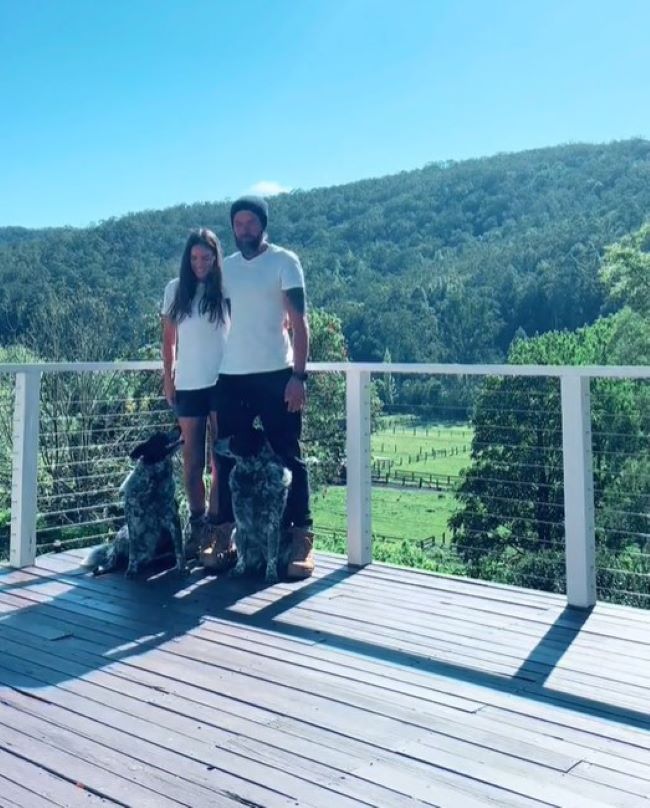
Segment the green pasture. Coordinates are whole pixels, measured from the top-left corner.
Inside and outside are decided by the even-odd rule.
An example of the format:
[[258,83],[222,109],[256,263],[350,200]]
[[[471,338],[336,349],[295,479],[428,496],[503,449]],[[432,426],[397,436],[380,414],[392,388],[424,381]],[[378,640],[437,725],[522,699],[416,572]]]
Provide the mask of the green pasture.
[[[401,486],[399,480],[394,478],[396,472],[414,472],[426,475],[439,475],[444,486],[447,476],[454,478],[468,465],[472,431],[467,425],[443,425],[418,421],[407,415],[382,417],[371,438],[373,464],[382,459],[381,474],[389,473],[392,478],[388,486],[374,484],[372,492],[372,512],[373,534],[390,538],[382,539],[389,542],[406,540],[417,543],[432,538],[434,544],[441,545],[444,533],[449,538],[447,522],[457,505],[453,492]],[[314,493],[312,506],[315,527],[323,529],[323,536],[334,531],[344,537],[346,530],[346,487],[333,486]],[[327,548],[332,550],[330,537]]]
[[[449,540],[447,520],[457,505],[452,494],[407,490],[403,491],[374,487],[372,495],[373,534],[373,560],[406,567],[450,574],[464,574],[463,565],[456,556]],[[312,500],[317,550],[346,554],[346,488],[336,486],[317,493]],[[446,540],[443,545],[443,532]]]
[[[411,490],[402,490],[374,487],[372,493],[372,517],[373,533],[391,537],[418,541],[435,537],[435,543],[441,543],[443,532],[449,537],[447,521],[456,508],[456,501],[452,493]],[[336,486],[315,493],[312,499],[312,508],[315,527],[338,532],[345,536],[347,519],[346,504],[346,487]]]
[[[470,427],[463,424],[450,426],[423,422],[408,416],[389,416],[380,418],[379,428],[371,436],[372,462],[383,461],[379,470],[382,475],[390,473],[390,486],[374,484],[372,492],[373,559],[381,561],[443,572],[463,573],[450,545],[450,532],[446,523],[458,506],[452,491],[440,491],[399,485],[399,471],[441,476],[441,485],[446,485],[448,476],[452,478],[452,486],[459,472],[468,465],[472,434]],[[347,515],[345,486],[333,486],[314,493],[312,503],[317,549],[345,553]]]
[[384,473],[389,470],[415,472],[435,475],[457,477],[461,470],[469,465],[472,431],[468,425],[450,426],[415,422],[409,423],[404,417],[400,419],[388,418],[381,419],[379,428],[371,435],[372,462],[378,464],[380,473]]

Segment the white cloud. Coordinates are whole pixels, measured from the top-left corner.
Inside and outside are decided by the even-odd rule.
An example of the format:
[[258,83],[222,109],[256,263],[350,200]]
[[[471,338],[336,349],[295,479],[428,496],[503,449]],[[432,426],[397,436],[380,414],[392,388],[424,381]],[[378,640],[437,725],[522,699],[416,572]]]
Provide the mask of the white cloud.
[[264,180],[260,180],[250,187],[246,193],[250,193],[266,197],[290,192],[292,189],[274,181]]

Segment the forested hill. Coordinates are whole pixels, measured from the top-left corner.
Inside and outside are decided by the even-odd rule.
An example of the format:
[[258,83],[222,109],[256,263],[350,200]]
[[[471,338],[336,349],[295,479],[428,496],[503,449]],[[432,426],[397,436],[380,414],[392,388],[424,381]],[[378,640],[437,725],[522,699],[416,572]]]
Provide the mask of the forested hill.
[[[603,309],[603,294],[596,273],[604,247],[640,226],[650,213],[650,141],[632,140],[603,145],[570,145],[480,159],[429,165],[422,169],[346,185],[284,195],[270,199],[270,238],[297,251],[304,262],[311,303],[340,315],[353,359],[382,360],[388,351],[394,361],[488,361],[503,358],[515,333],[535,334],[558,328],[572,329],[594,320]],[[233,249],[226,202],[196,204],[134,214],[86,229],[56,228],[45,230],[0,227],[0,344],[26,343],[47,358],[128,358],[156,334],[155,314],[165,282],[175,275],[188,228],[201,225],[213,228],[223,240],[226,253]]]

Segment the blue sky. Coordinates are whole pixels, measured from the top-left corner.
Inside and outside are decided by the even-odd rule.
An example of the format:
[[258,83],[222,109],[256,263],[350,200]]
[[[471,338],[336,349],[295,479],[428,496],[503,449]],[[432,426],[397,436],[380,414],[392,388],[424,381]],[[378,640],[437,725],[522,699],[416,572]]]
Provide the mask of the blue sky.
[[650,3],[645,0],[544,0],[239,0],[0,0],[0,226],[83,226],[132,211],[231,198],[258,187],[312,188],[387,174],[441,160],[472,157],[578,141],[600,142],[637,136],[650,137]]

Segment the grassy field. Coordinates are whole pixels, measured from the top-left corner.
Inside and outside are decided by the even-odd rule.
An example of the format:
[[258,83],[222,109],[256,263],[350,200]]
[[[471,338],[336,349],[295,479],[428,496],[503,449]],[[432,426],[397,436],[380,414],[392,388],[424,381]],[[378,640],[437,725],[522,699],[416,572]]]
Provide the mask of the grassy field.
[[[456,501],[452,493],[400,490],[374,487],[372,494],[372,520],[374,533],[401,539],[423,540],[435,536],[438,543],[444,531],[448,536],[447,520],[455,509]],[[312,501],[312,507],[315,526],[346,534],[346,488],[337,486],[315,494]]]
[[[374,484],[372,492],[373,558],[428,569],[451,572],[459,571],[450,549],[448,519],[458,506],[452,490],[432,490],[394,486],[400,472],[439,476],[444,489],[448,476],[453,487],[461,470],[468,465],[472,431],[467,425],[452,426],[417,422],[407,416],[383,418],[371,439],[373,463],[380,462],[382,476],[388,472],[391,479],[390,486]],[[312,505],[318,548],[343,553],[345,549],[346,523],[346,490],[344,486],[334,486],[314,494]]]
[[467,426],[443,426],[435,424],[410,423],[404,419],[399,420],[385,418],[371,437],[373,463],[379,464],[382,472],[387,471],[390,463],[390,468],[395,471],[412,471],[435,475],[457,477],[461,470],[468,465],[472,436],[472,430]]

